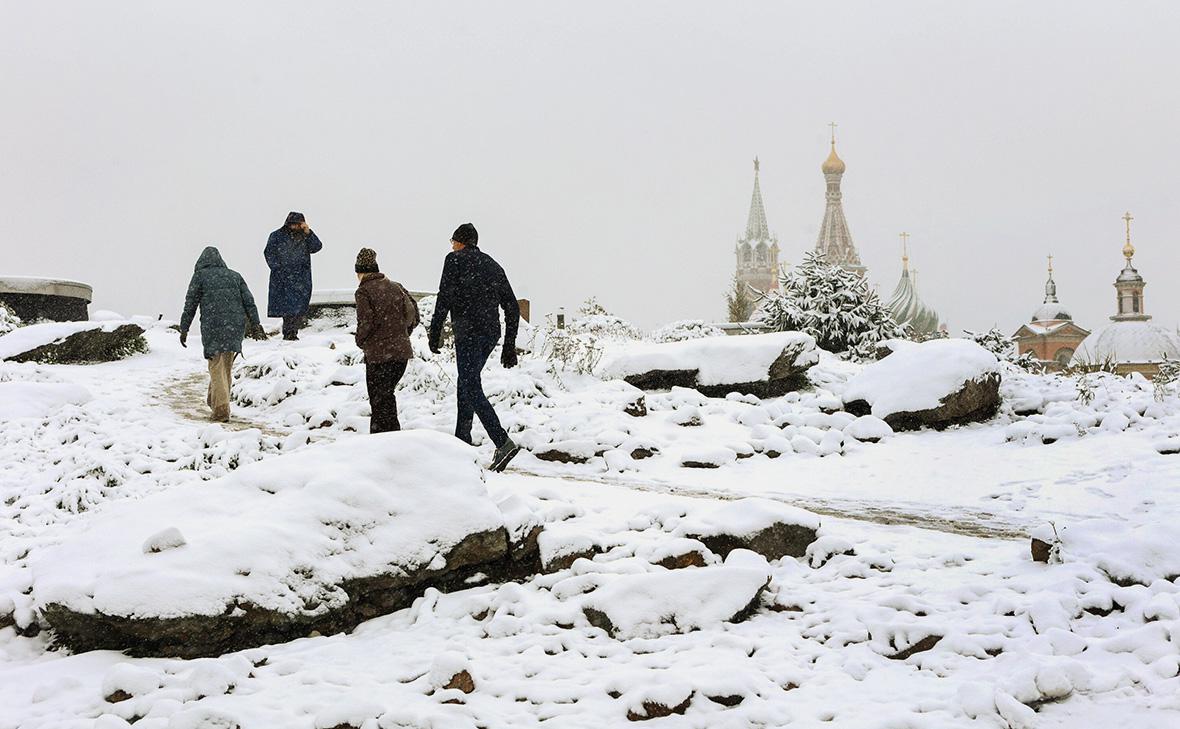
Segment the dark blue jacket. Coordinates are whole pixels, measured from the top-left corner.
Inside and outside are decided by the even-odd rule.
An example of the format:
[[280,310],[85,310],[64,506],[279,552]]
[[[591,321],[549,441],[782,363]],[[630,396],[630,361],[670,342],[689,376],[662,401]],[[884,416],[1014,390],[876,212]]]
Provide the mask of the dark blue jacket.
[[266,261],[271,271],[269,282],[268,316],[275,317],[304,315],[307,311],[312,289],[311,261],[310,256],[322,249],[322,243],[313,231],[304,236],[299,236],[285,226],[270,234],[264,253]]
[[475,339],[495,341],[500,335],[499,309],[503,309],[505,321],[504,346],[505,350],[514,350],[520,315],[519,304],[503,269],[495,260],[475,246],[468,247],[448,254],[445,260],[436,303],[429,331],[430,342],[437,346],[448,314],[450,314],[456,343]]
[[205,359],[211,359],[220,352],[240,352],[247,324],[259,325],[259,315],[249,288],[238,273],[228,268],[215,247],[206,247],[198,259],[188,289],[180,325],[181,332],[188,332],[198,308],[201,316],[200,328]]

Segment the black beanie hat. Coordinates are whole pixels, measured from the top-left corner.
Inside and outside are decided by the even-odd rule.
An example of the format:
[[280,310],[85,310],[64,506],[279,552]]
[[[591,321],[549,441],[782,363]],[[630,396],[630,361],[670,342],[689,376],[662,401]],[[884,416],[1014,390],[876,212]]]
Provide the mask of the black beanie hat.
[[288,215],[285,222],[285,225],[299,224],[305,222],[305,216],[300,212],[291,211]]
[[466,246],[478,246],[478,233],[475,227],[470,223],[464,223],[457,228],[454,232],[451,239]]
[[357,255],[355,266],[355,272],[359,274],[368,273],[376,273],[380,271],[376,260],[376,255],[375,251],[369,248],[361,248]]

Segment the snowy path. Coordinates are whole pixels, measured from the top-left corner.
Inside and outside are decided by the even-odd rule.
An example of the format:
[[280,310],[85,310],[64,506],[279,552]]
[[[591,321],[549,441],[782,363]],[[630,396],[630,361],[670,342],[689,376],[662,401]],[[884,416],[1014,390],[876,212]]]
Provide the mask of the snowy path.
[[864,499],[812,497],[792,494],[745,491],[733,489],[722,490],[683,483],[624,476],[599,475],[555,475],[534,472],[514,467],[509,472],[536,478],[557,478],[577,484],[606,484],[636,491],[722,501],[734,500],[756,496],[783,502],[821,515],[887,525],[901,525],[967,536],[992,539],[1026,539],[1031,521],[1016,521],[991,512],[950,506],[934,506],[894,500],[878,501]]
[[[170,409],[183,420],[199,423],[210,423],[210,414],[206,402],[206,391],[208,384],[208,375],[202,371],[177,377],[168,378],[159,383],[157,400]],[[275,431],[270,425],[257,420],[245,418],[237,413],[232,413],[229,422],[214,424],[220,427],[233,431],[256,429],[267,435],[280,436],[286,434]]]

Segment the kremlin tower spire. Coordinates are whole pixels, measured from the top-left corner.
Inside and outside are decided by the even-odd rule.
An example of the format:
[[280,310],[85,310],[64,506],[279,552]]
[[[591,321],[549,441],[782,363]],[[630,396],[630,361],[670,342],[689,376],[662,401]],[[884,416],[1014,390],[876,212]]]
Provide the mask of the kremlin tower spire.
[[816,252],[828,263],[837,264],[850,271],[863,275],[866,271],[853,242],[842,207],[841,178],[847,166],[836,153],[835,142],[835,133],[836,123],[832,122],[830,126],[832,130],[830,154],[821,166],[826,182],[826,205],[823,219],[816,244]]
[[779,248],[777,238],[771,235],[768,225],[760,185],[760,163],[757,156],[754,160],[754,181],[745,234],[738,239],[735,249],[737,264],[737,277],[739,282],[761,292],[777,289],[779,268]]

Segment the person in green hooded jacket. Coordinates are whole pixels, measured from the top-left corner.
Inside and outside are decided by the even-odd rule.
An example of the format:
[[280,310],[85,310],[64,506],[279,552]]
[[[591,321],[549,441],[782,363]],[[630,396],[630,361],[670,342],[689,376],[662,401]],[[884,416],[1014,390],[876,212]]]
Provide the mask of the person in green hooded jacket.
[[198,259],[188,289],[180,324],[180,344],[186,348],[188,333],[198,309],[200,310],[200,327],[204,356],[208,363],[210,379],[207,400],[214,421],[228,422],[230,410],[230,386],[232,379],[232,365],[236,356],[242,352],[242,341],[248,332],[253,338],[264,338],[258,312],[251,292],[240,274],[226,266],[217,248],[210,246],[204,249]]

